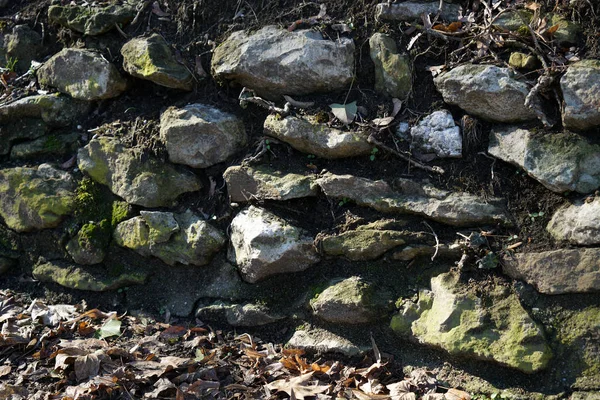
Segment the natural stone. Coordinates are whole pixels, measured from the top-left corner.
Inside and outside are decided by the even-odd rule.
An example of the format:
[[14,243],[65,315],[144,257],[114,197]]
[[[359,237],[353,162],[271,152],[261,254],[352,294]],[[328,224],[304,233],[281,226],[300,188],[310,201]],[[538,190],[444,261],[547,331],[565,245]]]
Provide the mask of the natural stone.
[[566,73],[562,77],[560,81],[564,105],[562,118],[565,129],[579,130],[587,130],[600,126],[600,90],[600,60],[583,60],[569,66]]
[[308,330],[296,330],[285,346],[296,349],[303,349],[310,352],[317,353],[336,353],[351,357],[361,355],[365,351],[360,348],[349,340],[324,329],[315,328]]
[[77,143],[79,136],[76,132],[71,134],[57,135],[46,135],[29,142],[21,143],[13,145],[11,149],[10,156],[11,159],[33,159],[38,157],[50,155],[61,156],[75,151],[78,147]]
[[199,179],[191,172],[180,170],[155,158],[151,157],[143,161],[116,139],[108,137],[98,137],[93,139],[78,152],[78,164],[79,168],[97,182],[108,186],[113,193],[125,199],[128,203],[148,207],[170,206],[180,194],[199,190],[201,186]]
[[181,108],[172,107],[166,110],[161,116],[160,135],[165,144],[171,162],[188,165],[195,168],[205,168],[224,161],[237,152],[246,145],[247,137],[242,120],[234,115],[220,110],[211,106],[200,104],[192,104]]
[[516,79],[511,69],[487,65],[464,64],[441,74],[434,78],[434,82],[437,89],[442,95],[446,103],[457,106],[474,116],[494,122],[501,122],[505,123],[529,121],[536,119],[535,113],[525,106],[525,99],[529,92],[528,85]]
[[385,292],[359,277],[355,276],[339,281],[333,281],[329,286],[309,302],[314,315],[328,322],[346,324],[358,324],[372,322],[386,315],[388,307],[391,304],[390,299],[390,294]]
[[124,5],[112,5],[105,7],[96,7],[88,5],[84,6],[64,6],[54,5],[49,7],[48,12],[49,23],[58,24],[83,34],[88,35],[99,35],[114,29],[115,25],[124,25],[133,20],[136,15],[135,7],[126,4]]
[[370,154],[373,146],[368,143],[365,135],[359,132],[348,132],[337,129],[305,119],[293,116],[282,118],[275,115],[271,115],[266,118],[264,125],[265,133],[287,143],[297,150],[306,153],[327,159],[337,159]]
[[547,188],[558,193],[563,193],[567,191],[575,191],[581,193],[589,193],[600,187],[600,146],[589,142],[584,137],[567,132],[555,134],[535,135],[531,131],[513,126],[504,126],[491,129],[488,151],[491,155],[524,169],[529,175],[540,182]]
[[388,95],[395,98],[404,99],[408,97],[412,90],[412,64],[409,56],[398,54],[396,43],[390,36],[376,32],[369,40],[370,52],[370,56],[375,65],[375,90],[380,93]]
[[600,244],[600,198],[597,197],[591,201],[579,202],[560,208],[556,211],[546,229],[558,240],[568,241],[573,244],[580,245],[596,245]]
[[203,320],[226,320],[228,325],[236,327],[252,327],[261,326],[276,322],[285,317],[277,315],[272,315],[269,309],[262,305],[250,303],[242,304],[229,304],[219,301],[212,304],[199,307],[196,312],[196,318]]
[[558,14],[551,14],[546,17],[549,19],[548,26],[552,27],[558,25],[558,29],[553,33],[552,37],[557,44],[562,47],[567,47],[571,45],[577,44],[578,38],[581,32],[581,26],[578,24],[570,21],[562,15]]
[[394,252],[391,256],[392,260],[410,261],[418,257],[427,257],[431,258],[435,255],[436,258],[452,258],[459,259],[463,251],[457,246],[448,246],[443,244],[437,245],[417,245],[412,245],[406,246],[399,250]]
[[28,71],[30,68],[32,60],[37,59],[43,49],[42,38],[38,33],[30,28],[26,25],[16,25],[13,29],[11,34],[5,38],[6,46],[6,56],[16,60],[16,71],[22,74]]
[[119,96],[126,88],[126,80],[122,78],[115,66],[110,63],[99,54],[88,50],[69,48],[65,48],[45,62],[43,66],[38,69],[37,76],[40,84],[55,87],[61,92],[67,94],[76,99],[91,101],[111,98]]
[[167,264],[173,266],[177,264],[202,266],[208,264],[214,255],[226,243],[223,233],[189,211],[182,214],[176,214],[165,212],[142,212],[140,216],[122,222],[115,228],[114,235],[115,243],[120,246],[131,249],[143,256],[155,256]]
[[89,222],[83,225],[78,232],[76,236],[69,241],[66,246],[67,251],[75,263],[85,265],[92,265],[101,263],[106,256],[106,249],[110,240],[110,228],[108,222],[100,223]]
[[173,55],[169,45],[161,35],[155,33],[148,37],[134,38],[123,45],[121,52],[123,56],[123,68],[130,74],[135,77],[151,81],[159,85],[171,88],[180,89],[189,91],[193,89],[193,77],[190,71],[183,65],[177,62]]
[[244,280],[251,283],[255,283],[272,275],[303,271],[320,260],[313,246],[313,238],[308,236],[305,232],[266,210],[251,205],[236,215],[230,225],[231,236],[230,234],[231,245],[228,255],[231,262],[236,264]]
[[292,173],[287,173],[262,165],[255,167],[233,166],[228,168],[223,174],[231,202],[246,202],[253,199],[264,200],[276,200],[283,201],[298,198],[317,196],[317,188],[314,177]]
[[411,128],[411,135],[412,137],[411,148],[423,153],[435,153],[437,157],[444,158],[458,158],[462,157],[462,138],[460,133],[460,129],[455,123],[452,114],[446,110],[441,110],[432,113],[424,118],[415,126]]
[[[374,181],[350,175],[338,175],[327,173],[317,180],[317,183],[328,197],[339,199],[346,199],[359,205],[369,207],[383,213],[412,214],[422,216],[440,222],[456,226],[468,226],[498,223],[509,223],[509,219],[499,198],[483,199],[469,193],[453,193],[436,189],[426,185],[422,185],[417,182],[407,181],[417,188],[398,192],[393,190],[389,184],[381,180]],[[412,185],[406,184],[407,189]]]
[[406,301],[398,314],[393,317],[391,327],[396,333],[421,343],[441,348],[452,354],[493,361],[519,370],[526,373],[533,373],[545,369],[553,355],[544,338],[542,327],[535,322],[521,305],[516,295],[506,287],[499,285],[489,289],[484,298],[478,296],[467,286],[459,282],[458,276],[453,273],[445,273],[431,279],[431,291],[420,291],[418,302]]
[[32,273],[35,279],[44,282],[53,282],[65,287],[72,289],[84,290],[98,292],[113,290],[136,284],[143,284],[148,276],[147,272],[133,271],[114,276],[109,273],[102,267],[86,266],[85,268],[63,263],[54,261],[38,263],[33,269]]
[[526,27],[530,22],[533,16],[532,12],[525,10],[510,10],[503,13],[496,18],[494,17],[493,26],[500,29],[504,31],[509,31],[513,33],[518,34],[525,32],[529,33]]
[[[397,21],[408,22],[421,21],[421,14],[437,15],[441,3],[437,1],[408,1],[399,3],[381,3],[376,5],[375,15],[377,19],[388,21]],[[456,21],[458,17],[460,8],[459,4],[452,4],[448,2],[443,2],[440,18],[447,21]]]
[[341,37],[334,41],[324,39],[321,33],[311,30],[298,30],[290,31],[273,26],[267,26],[251,34],[244,31],[233,32],[214,52],[212,59],[212,75],[218,80],[232,80],[255,91],[260,96],[276,100],[283,95],[300,95],[318,92],[329,92],[343,89],[352,82],[354,71],[354,41],[346,37]]
[[600,291],[600,248],[584,248],[580,249],[564,249],[533,253],[519,253],[503,259],[503,272],[514,279],[522,280],[534,286],[538,292],[546,294],[582,293]]
[[21,246],[21,239],[19,235],[6,227],[0,223],[0,257],[11,259],[15,259],[19,258],[22,249]]
[[539,64],[539,60],[535,56],[519,52],[513,52],[510,56],[509,61],[509,65],[514,68],[521,69],[533,69],[537,68]]
[[68,172],[58,170],[46,163],[33,168],[17,167],[0,170],[0,214],[9,228],[19,232],[26,232],[55,227],[68,215],[74,210],[74,192],[76,185],[74,180]]

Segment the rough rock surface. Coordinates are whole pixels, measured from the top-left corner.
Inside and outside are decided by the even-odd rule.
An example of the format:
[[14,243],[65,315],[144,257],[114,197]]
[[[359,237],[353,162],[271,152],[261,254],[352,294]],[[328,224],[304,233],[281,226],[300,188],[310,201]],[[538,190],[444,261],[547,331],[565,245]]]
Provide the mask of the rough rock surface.
[[[378,19],[389,21],[407,21],[405,22],[421,21],[421,14],[437,15],[441,3],[437,1],[408,1],[400,3],[383,3],[377,4],[375,14]],[[459,5],[444,2],[440,16],[441,19],[448,21],[455,21],[458,17]]]
[[111,191],[124,199],[129,203],[147,207],[154,207],[169,206],[180,194],[201,189],[201,184],[197,177],[190,172],[179,170],[154,158],[142,161],[117,140],[109,137],[99,137],[92,140],[78,152],[78,164],[79,168],[97,182],[108,186]]
[[520,167],[550,190],[560,193],[567,191],[576,191],[580,193],[589,193],[600,187],[600,146],[589,142],[581,136],[569,133],[564,133],[541,135],[534,135],[528,130],[519,128],[515,126],[505,126],[492,129],[488,151],[493,156]]
[[509,65],[514,68],[521,69],[532,69],[537,68],[539,64],[539,60],[534,56],[519,52],[513,52],[510,56],[509,61]]
[[123,25],[128,23],[133,20],[136,14],[135,7],[126,4],[124,5],[112,5],[105,7],[75,6],[70,5],[66,6],[54,5],[49,7],[48,12],[48,18],[51,24],[59,24],[80,33],[87,35],[99,35],[114,29],[116,24]]
[[566,73],[562,77],[560,81],[564,105],[562,118],[565,128],[576,130],[586,130],[600,126],[600,60],[583,60],[569,66]]
[[347,339],[326,330],[317,328],[309,330],[296,330],[286,344],[287,347],[306,350],[310,352],[327,353],[337,353],[351,357],[361,355],[365,351]]
[[446,110],[441,110],[432,113],[424,118],[415,126],[411,128],[411,135],[412,137],[411,148],[423,153],[435,153],[437,157],[444,158],[448,157],[457,158],[462,157],[462,138],[460,133],[460,129],[455,123],[452,114]]
[[346,324],[356,324],[372,322],[386,315],[387,308],[391,303],[391,294],[382,292],[370,283],[365,281],[359,277],[355,276],[339,281],[334,281],[315,298],[310,301],[310,306],[314,315],[328,322]]
[[292,173],[287,173],[277,170],[272,169],[263,165],[255,167],[234,166],[230,167],[224,172],[223,176],[227,185],[227,193],[229,194],[231,202],[246,202],[253,199],[264,200],[276,200],[283,201],[298,198],[317,196],[317,188],[314,177]]
[[13,159],[33,159],[40,157],[51,155],[58,156],[62,156],[76,151],[79,147],[77,142],[79,138],[79,133],[70,133],[72,134],[57,135],[51,134],[40,137],[31,141],[15,144],[11,147],[10,158]]
[[36,168],[18,167],[0,170],[0,214],[9,228],[19,232],[28,232],[48,228],[56,227],[67,215],[71,214],[74,207],[74,193],[76,186],[75,182],[68,172],[58,170],[48,164],[42,164]]
[[44,282],[53,282],[65,287],[73,289],[92,291],[99,292],[113,290],[136,284],[144,284],[148,274],[142,271],[129,272],[114,276],[110,274],[102,267],[85,266],[85,268],[58,262],[43,262],[36,265],[33,269],[32,273],[35,279]]
[[578,202],[561,208],[556,211],[546,229],[558,240],[564,240],[577,245],[596,245],[600,244],[600,198],[596,197],[593,201]]
[[66,249],[69,254],[77,264],[90,265],[98,264],[102,262],[106,255],[106,250],[110,237],[108,233],[108,227],[104,226],[100,223],[95,223],[91,222],[83,225],[74,237],[66,244]]
[[385,181],[380,180],[374,181],[349,175],[338,175],[327,173],[317,180],[317,183],[328,197],[339,199],[347,199],[361,206],[366,206],[385,213],[410,214],[419,215],[440,222],[456,226],[470,226],[479,224],[498,223],[509,223],[508,217],[499,199],[483,199],[467,193],[454,193],[438,190],[429,190],[426,186],[422,187],[417,182],[409,182],[418,188],[403,193],[394,191]]
[[202,266],[208,264],[214,255],[225,243],[225,237],[221,232],[189,211],[182,214],[176,214],[165,212],[152,212],[142,211],[140,216],[121,222],[116,228],[113,235],[117,245],[131,249],[143,256],[155,256],[167,264],[173,266],[177,264]]
[[126,81],[119,73],[115,66],[110,63],[99,54],[95,52],[81,49],[65,48],[53,56],[38,69],[37,76],[40,84],[56,87],[60,92],[67,94],[76,99],[91,101],[111,98],[119,96],[126,88]]
[[171,162],[188,165],[195,168],[205,168],[224,161],[246,145],[247,137],[243,122],[236,116],[213,107],[201,104],[192,104],[181,108],[172,107],[166,110],[161,116],[160,135],[165,144]]
[[300,229],[291,225],[284,220],[266,210],[251,206],[236,215],[230,224],[231,234],[231,245],[228,255],[231,262],[236,264],[244,280],[251,283],[257,282],[275,274],[289,273],[303,271],[320,260],[313,246],[313,238],[308,236]]
[[16,60],[16,70],[21,73],[24,73],[28,71],[31,65],[31,61],[37,59],[41,53],[43,48],[42,43],[42,38],[37,32],[33,30],[27,25],[16,25],[13,29],[11,34],[6,36],[5,40],[6,44],[6,54],[7,56]]
[[465,64],[443,73],[434,78],[434,82],[437,89],[442,95],[446,103],[460,107],[468,113],[481,118],[494,122],[508,123],[535,120],[536,116],[529,108],[524,105],[525,99],[529,92],[528,84],[515,79],[510,69],[487,65]]
[[520,253],[509,257],[505,257],[503,261],[503,272],[514,279],[520,279],[534,286],[539,293],[550,294],[579,293],[596,292],[600,291],[600,248],[584,248],[580,249],[564,249],[533,253]]
[[123,56],[123,68],[130,74],[135,77],[151,81],[159,85],[176,89],[188,90],[189,91],[193,89],[193,77],[191,73],[184,65],[177,62],[173,54],[169,45],[161,35],[157,34],[153,34],[146,38],[142,37],[133,39],[123,45],[121,52]]
[[369,40],[370,52],[370,56],[375,65],[375,90],[380,93],[388,95],[395,98],[404,99],[409,95],[412,89],[412,65],[409,55],[399,55],[394,39],[387,35],[379,33],[375,33]]
[[552,353],[544,338],[543,330],[529,315],[521,305],[516,295],[503,286],[497,286],[488,292],[485,299],[478,297],[463,284],[459,283],[457,276],[450,272],[431,278],[431,291],[421,291],[418,302],[407,301],[398,314],[393,317],[391,327],[397,334],[408,337],[421,343],[439,347],[455,355],[466,355],[485,360],[491,360],[527,373],[534,373],[544,369],[552,357]]
[[239,84],[254,90],[261,96],[277,100],[283,95],[299,95],[340,90],[350,84],[354,73],[354,42],[350,38],[342,37],[334,41],[324,39],[320,33],[312,30],[296,30],[292,32],[272,26],[267,26],[252,34],[242,31],[235,32],[215,49],[212,59],[212,75],[217,79],[233,80]]
[[225,319],[229,325],[236,327],[252,327],[261,326],[276,322],[285,317],[272,314],[269,309],[264,306],[252,303],[240,304],[227,304],[220,301],[212,304],[199,307],[196,312],[196,318],[203,320],[221,320]]
[[325,124],[320,124],[304,119],[292,116],[281,118],[274,115],[271,115],[266,118],[264,125],[265,133],[287,143],[297,150],[306,153],[327,159],[337,159],[370,154],[373,146],[367,142],[367,138],[364,134],[357,132],[347,132],[337,129],[329,127]]

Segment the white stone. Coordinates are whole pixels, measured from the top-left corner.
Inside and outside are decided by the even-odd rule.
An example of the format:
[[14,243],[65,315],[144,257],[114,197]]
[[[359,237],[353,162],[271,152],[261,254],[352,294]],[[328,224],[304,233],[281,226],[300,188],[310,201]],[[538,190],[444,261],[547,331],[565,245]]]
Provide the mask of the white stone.
[[441,110],[433,113],[424,118],[415,126],[411,128],[411,134],[413,141],[411,145],[412,149],[418,149],[425,153],[429,153],[434,152],[439,158],[460,158],[462,155],[462,138],[460,133],[460,129],[455,123],[452,114],[446,110]]

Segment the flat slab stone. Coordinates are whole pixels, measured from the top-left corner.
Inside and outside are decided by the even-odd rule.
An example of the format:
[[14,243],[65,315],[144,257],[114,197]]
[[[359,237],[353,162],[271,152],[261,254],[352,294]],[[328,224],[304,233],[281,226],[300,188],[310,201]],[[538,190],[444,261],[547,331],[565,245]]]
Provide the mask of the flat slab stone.
[[565,128],[575,130],[587,130],[600,126],[600,60],[583,60],[569,66],[566,73],[561,77],[560,84],[564,100],[564,105],[562,117]]
[[577,245],[595,245],[600,244],[600,198],[596,197],[593,201],[577,202],[567,206],[562,207],[556,211],[546,229],[558,240],[564,240]]
[[201,306],[197,309],[195,316],[199,319],[211,321],[226,320],[229,325],[236,327],[251,327],[262,326],[279,321],[285,317],[273,314],[267,307],[260,305],[251,303],[239,304],[228,304],[220,301],[209,305]]
[[49,7],[48,12],[49,23],[58,24],[84,34],[93,36],[102,34],[114,29],[116,24],[123,25],[128,23],[133,20],[136,15],[136,11],[135,7],[128,5],[111,5],[106,7],[74,6],[64,6],[54,5]]
[[[421,20],[421,15],[424,14],[436,15],[438,13],[440,2],[436,1],[407,1],[399,3],[381,3],[376,5],[375,15],[377,19],[388,21],[404,21],[409,22]],[[440,16],[443,20],[450,21],[457,21],[460,5],[444,2],[442,8]]]
[[600,248],[583,248],[581,249],[565,249],[534,253],[520,253],[509,257],[505,257],[503,261],[503,272],[514,279],[522,280],[534,286],[539,293],[550,294],[581,293],[596,292],[600,291]]
[[311,352],[320,353],[337,353],[352,357],[362,354],[365,351],[347,339],[323,329],[312,329],[310,330],[297,330],[286,344],[286,347],[297,349],[303,349]]

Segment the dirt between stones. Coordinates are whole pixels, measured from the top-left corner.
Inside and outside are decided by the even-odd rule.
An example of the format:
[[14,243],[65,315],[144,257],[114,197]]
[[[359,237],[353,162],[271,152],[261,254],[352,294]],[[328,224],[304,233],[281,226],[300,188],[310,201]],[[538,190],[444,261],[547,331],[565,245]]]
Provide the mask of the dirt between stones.
[[[211,50],[232,32],[240,29],[255,30],[267,24],[275,24],[286,27],[296,22],[300,26],[309,17],[317,14],[321,3],[327,5],[327,12],[333,19],[352,24],[357,51],[356,78],[348,92],[298,97],[298,101],[313,101],[316,105],[302,112],[313,115],[329,112],[328,104],[355,101],[367,110],[369,120],[391,112],[392,102],[373,91],[374,71],[369,55],[368,39],[374,31],[388,33],[405,49],[407,40],[398,24],[374,21],[374,1],[330,0],[317,3],[288,0],[223,0],[219,1],[165,0],[159,5],[173,17],[159,18],[146,6],[138,24],[124,30],[130,37],[149,31],[160,32],[189,65],[194,65],[197,54],[205,71],[210,71]],[[349,160],[310,159],[284,144],[273,141],[261,163],[300,174],[315,174],[325,170],[337,174],[349,174],[374,179],[405,177],[430,180],[439,189],[468,192],[486,197],[504,197],[515,224],[509,228],[495,227],[488,238],[490,250],[501,250],[506,244],[504,238],[517,234],[524,244],[517,251],[538,251],[568,247],[553,240],[544,229],[555,209],[565,202],[581,198],[577,194],[565,196],[554,194],[516,168],[486,155],[489,124],[481,123],[478,134],[468,140],[462,160],[437,160],[429,164],[442,167],[447,173],[439,175],[408,167],[407,163],[380,150],[373,161],[368,156]],[[121,135],[144,156],[150,154],[166,159],[164,148],[157,139],[157,120],[166,107],[202,102],[242,116],[251,144],[228,162],[204,170],[202,195],[188,194],[181,196],[173,213],[191,209],[216,216],[215,225],[225,230],[236,210],[229,207],[224,189],[209,198],[210,178],[219,189],[224,187],[223,172],[229,165],[239,165],[243,159],[254,153],[263,135],[263,121],[269,113],[253,105],[241,112],[238,103],[239,87],[206,79],[191,94],[174,91],[140,80],[121,97],[97,103],[87,119],[80,122],[83,131],[112,124],[111,135]],[[562,381],[560,367],[529,376],[488,363],[450,357],[443,352],[401,341],[387,329],[373,326],[373,334],[380,348],[395,355],[401,364],[439,368],[449,382],[469,382],[472,388],[483,379],[500,389],[514,388],[516,398],[532,398],[535,392],[553,396],[570,391],[574,378],[566,370]],[[29,274],[39,255],[64,257],[52,244],[64,242],[63,230],[51,230],[22,236],[28,255],[22,258],[19,270],[0,277],[0,287],[27,293],[31,298],[44,297],[51,303],[75,303],[85,300],[89,308],[123,311],[140,310],[158,315],[169,295],[160,279],[150,279],[147,285],[109,293],[85,293],[31,281]],[[284,280],[265,282],[263,302],[280,304],[294,301],[300,291],[309,289],[327,277],[357,274],[393,289],[400,297],[413,295],[416,288],[427,286],[431,276],[447,270],[449,265],[436,261],[420,267],[409,265],[392,269],[393,261],[384,259],[369,263],[325,260],[315,267]],[[84,36],[47,24],[48,1],[16,0],[0,11],[0,27],[7,33],[16,22],[29,24],[38,32],[43,25],[47,53],[52,54],[61,48],[81,45],[100,48],[117,67],[122,64],[119,49],[125,40],[114,30],[98,39]],[[369,222],[382,216],[373,211],[348,204],[333,203],[321,196],[315,198],[263,203],[265,207],[312,234],[337,232],[350,220],[361,218]],[[398,120],[413,122],[444,104],[425,66],[443,64],[454,44],[432,38],[428,43],[416,45],[414,92]],[[528,307],[544,308],[544,313],[535,316],[543,323],[550,322],[554,311],[600,305],[600,300],[595,295],[541,296],[529,289],[521,293]],[[597,34],[600,22],[589,13],[576,15],[587,34],[581,45],[590,59],[600,55]],[[474,270],[469,273],[469,283],[483,289],[491,282],[507,285],[513,284],[497,270]],[[180,291],[193,290],[202,280],[190,282],[189,276],[196,273],[194,268],[179,267],[171,271]],[[285,341],[292,332],[290,328],[276,325],[252,331],[266,340]],[[440,224],[430,223],[441,242],[453,242],[457,237],[457,229]],[[136,267],[141,261],[127,250],[116,250],[111,259]],[[363,331],[325,325],[333,332],[341,331],[360,342],[366,342]],[[155,259],[147,259],[141,267],[159,275],[166,266]],[[565,14],[570,13],[565,1],[543,2],[543,10],[557,8]],[[426,231],[419,219],[408,217],[407,229]],[[460,109],[449,107],[457,121],[464,113]],[[61,163],[66,159],[49,158],[35,161]],[[15,164],[5,159],[0,159],[4,168]],[[310,322],[297,320],[293,323],[310,326]],[[542,217],[532,219],[531,214],[542,212]],[[463,1],[469,8],[475,1]],[[509,56],[507,52],[499,55],[503,60]],[[488,390],[485,382],[481,383],[482,391]]]

